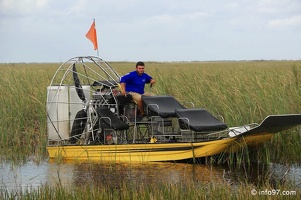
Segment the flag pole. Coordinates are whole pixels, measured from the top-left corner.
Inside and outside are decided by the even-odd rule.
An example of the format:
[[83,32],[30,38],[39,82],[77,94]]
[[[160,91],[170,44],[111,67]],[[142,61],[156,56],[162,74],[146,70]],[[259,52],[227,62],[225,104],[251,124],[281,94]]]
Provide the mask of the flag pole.
[[[96,23],[94,18],[93,21],[95,26],[96,34],[96,38],[98,38],[97,36]],[[98,40],[97,42],[97,57],[99,57],[99,53],[98,44]],[[98,39],[96,39],[96,40],[97,40]]]

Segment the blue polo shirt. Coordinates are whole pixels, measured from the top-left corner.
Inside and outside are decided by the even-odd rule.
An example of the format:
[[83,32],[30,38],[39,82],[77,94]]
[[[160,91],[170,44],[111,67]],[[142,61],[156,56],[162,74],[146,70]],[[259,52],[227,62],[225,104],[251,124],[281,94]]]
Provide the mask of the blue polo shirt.
[[150,83],[150,81],[152,78],[152,77],[145,73],[141,74],[143,75],[137,75],[139,74],[135,71],[133,71],[121,77],[120,83],[125,83],[126,85],[126,92],[135,92],[140,94],[144,94],[144,88],[146,83]]

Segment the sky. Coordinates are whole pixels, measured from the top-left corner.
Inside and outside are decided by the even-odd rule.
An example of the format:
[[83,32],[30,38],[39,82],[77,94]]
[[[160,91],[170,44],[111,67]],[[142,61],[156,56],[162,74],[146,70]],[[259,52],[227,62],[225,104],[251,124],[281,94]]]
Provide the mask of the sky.
[[63,62],[77,56],[98,56],[97,52],[93,48],[93,44],[85,36],[95,18],[99,49],[99,57],[107,61],[207,61],[230,60],[301,60],[301,0],[147,0],[65,0],[61,1],[55,0],[0,0],[0,63],[39,62]]

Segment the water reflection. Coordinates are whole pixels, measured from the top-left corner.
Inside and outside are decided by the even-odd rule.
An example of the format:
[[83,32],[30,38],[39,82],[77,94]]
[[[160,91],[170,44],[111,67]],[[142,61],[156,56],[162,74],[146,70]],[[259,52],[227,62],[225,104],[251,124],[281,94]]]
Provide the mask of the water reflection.
[[46,163],[42,163],[41,165],[37,165],[31,162],[29,162],[25,164],[25,165],[17,167],[12,165],[8,163],[1,163],[0,166],[0,190],[4,191],[6,190],[10,191],[14,189],[24,189],[28,187],[38,188],[41,184],[45,184],[47,181],[47,172],[46,174],[48,164]]
[[268,183],[275,188],[279,188],[279,184],[290,184],[295,186],[300,189],[301,187],[301,167],[297,165],[283,165],[275,163],[269,165],[257,163],[250,166],[230,166],[226,174],[232,181],[238,183],[245,182],[253,184],[256,186],[259,186]]
[[165,184],[174,184],[191,181],[198,182],[196,181],[209,182],[223,182],[223,175],[224,171],[222,167],[211,167],[203,165],[180,164],[170,163],[148,163],[150,164],[136,165],[127,165],[123,164],[113,165],[108,164],[108,165],[91,164],[87,165],[85,164],[75,165],[75,168],[73,172],[74,181],[73,183],[77,185],[88,183],[92,183],[95,185],[107,185],[113,187],[119,187],[121,182],[131,183],[135,185],[138,185],[147,183],[148,185]]
[[272,181],[279,182],[283,181],[290,182],[301,189],[301,168],[298,166],[286,166],[277,164],[273,164],[268,166],[259,164],[251,166],[247,168],[241,167],[213,166],[203,165],[197,165],[181,163],[152,163],[136,165],[122,164],[98,164],[84,163],[80,164],[64,163],[50,163],[46,161],[38,165],[30,161],[23,166],[15,167],[7,163],[0,164],[0,190],[5,191],[18,190],[32,188],[37,188],[42,185],[46,184],[52,186],[60,185],[65,186],[75,185],[80,186],[88,184],[97,187],[107,186],[112,187],[120,187],[122,183],[126,183],[135,185],[146,184],[150,185],[167,184],[174,184],[192,181],[196,183],[200,182],[205,183],[227,183],[236,185],[242,182],[246,182],[258,185],[267,181]]

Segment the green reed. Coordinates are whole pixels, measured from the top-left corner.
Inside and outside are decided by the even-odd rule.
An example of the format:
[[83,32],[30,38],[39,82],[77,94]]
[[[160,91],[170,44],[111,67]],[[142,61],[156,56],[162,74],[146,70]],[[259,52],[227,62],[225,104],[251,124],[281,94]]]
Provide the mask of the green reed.
[[[301,109],[301,61],[278,61],[272,62],[171,62],[167,63],[155,62],[146,62],[146,72],[153,76],[157,82],[151,90],[147,85],[146,90],[158,94],[167,94],[175,97],[189,107],[192,101],[196,107],[202,107],[214,114],[223,116],[229,127],[243,125],[254,122],[259,123],[268,115],[277,114],[300,113]],[[37,159],[47,156],[46,149],[46,89],[49,84],[54,73],[60,64],[56,63],[52,64],[31,64],[22,63],[18,64],[0,64],[0,69],[2,73],[0,77],[1,107],[0,126],[0,160],[25,160],[30,156]],[[299,148],[301,140],[300,127],[276,135],[271,141],[256,149],[252,149],[252,153],[256,160],[279,162],[301,162],[301,149]],[[117,71],[121,75],[135,69],[135,63],[121,62],[112,62],[111,64]]]
[[0,90],[2,97],[0,102],[1,106],[1,112],[0,121],[1,125],[0,130],[0,140],[1,158],[9,158],[18,161],[26,159],[29,156],[33,156],[33,158],[38,158],[45,155],[46,135],[46,116],[45,112],[46,88],[50,80],[55,68],[51,68],[52,64],[2,64],[0,67],[2,75],[0,77],[1,90]]
[[[168,184],[164,183],[155,185],[123,183],[116,187],[104,186],[95,186],[91,187],[88,183],[80,186],[62,187],[60,184],[53,187],[46,185],[36,188],[29,188],[23,191],[22,190],[12,191],[0,191],[0,196],[4,199],[48,199],[100,199],[104,200],[109,199],[137,200],[142,199],[148,200],[165,199],[259,199],[257,198],[268,199],[272,198],[275,199],[294,199],[298,197],[301,191],[287,184],[277,185],[266,183],[259,187],[249,183],[242,183],[238,185],[234,185],[230,182],[216,183],[204,183],[182,182],[184,183],[172,184]],[[281,195],[284,190],[286,195]]]

